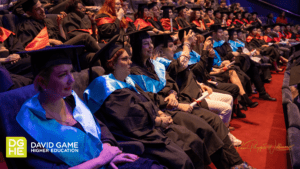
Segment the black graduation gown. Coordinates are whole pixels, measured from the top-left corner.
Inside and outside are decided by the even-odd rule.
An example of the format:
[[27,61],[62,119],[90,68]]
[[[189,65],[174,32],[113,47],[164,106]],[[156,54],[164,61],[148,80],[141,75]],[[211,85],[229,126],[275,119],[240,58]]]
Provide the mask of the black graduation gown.
[[162,26],[160,21],[159,20],[155,21],[155,20],[151,18],[152,19],[148,19],[149,22],[157,29],[161,31],[165,31],[164,30],[163,26]]
[[[249,93],[251,92],[251,86],[250,79],[246,73],[249,69],[250,65],[253,64],[248,56],[244,54],[242,54],[235,58],[235,66],[232,68],[230,69],[234,69],[236,72],[246,92]],[[232,61],[232,60],[234,56],[232,53],[232,48],[231,48],[229,43],[227,42],[226,42],[221,46],[213,48],[218,52],[223,62],[224,60],[228,60]],[[224,82],[228,82],[229,78],[229,71],[225,71],[225,72],[213,75],[214,76],[216,77],[217,81]],[[240,52],[242,51],[237,51]]]
[[[194,168],[194,167],[189,157],[184,153],[183,149],[187,147],[190,151],[192,149],[188,146],[193,146],[191,140],[195,140],[198,138],[192,137],[182,138],[181,136],[176,134],[176,129],[181,130],[178,128],[172,129],[173,125],[168,129],[164,131],[160,128],[155,126],[155,118],[156,118],[158,109],[148,97],[142,93],[142,90],[139,90],[140,94],[127,88],[123,88],[115,91],[106,98],[102,106],[94,115],[101,120],[110,130],[117,140],[122,141],[139,141],[143,143],[145,147],[145,152],[140,156],[150,158],[154,160],[157,160],[162,164],[170,168]],[[171,140],[164,133],[170,132]],[[176,142],[178,145],[174,143],[171,139],[175,139],[177,138]],[[180,139],[187,139],[181,141]]]
[[185,28],[190,26],[190,23],[185,20],[185,19],[181,17],[178,17],[174,20],[176,20],[178,25],[182,28]]
[[[201,138],[204,139],[207,150],[209,155],[211,155],[217,151],[222,145],[219,139],[223,140],[226,136],[228,131],[224,125],[221,119],[215,114],[206,109],[196,106],[192,112],[192,114],[188,114],[181,111],[167,111],[168,114],[172,115],[173,120],[175,124],[182,125],[194,132]],[[166,110],[167,103],[163,100],[169,95],[169,91],[172,90],[178,92],[179,102],[186,103],[190,103],[192,99],[189,95],[185,97],[185,93],[193,92],[193,89],[191,88],[182,92],[179,89],[176,82],[169,76],[168,72],[166,72],[166,85],[160,92],[156,93],[147,92],[148,95],[153,102],[162,110]],[[153,73],[135,64],[133,64],[131,68],[131,74],[140,75],[145,75],[149,77],[154,79],[159,80],[155,72]],[[171,64],[176,64],[177,60],[173,60]],[[203,102],[202,106],[205,106],[205,102]],[[196,95],[200,97],[200,94]],[[191,97],[199,98],[195,96]],[[193,93],[198,93],[197,91]]]
[[214,20],[214,24],[221,25],[222,24],[222,20],[218,18],[215,18]]
[[65,34],[68,40],[80,34],[90,34],[87,32],[81,31],[78,29],[91,29],[92,25],[90,20],[86,14],[84,17],[81,17],[74,12],[70,12],[72,13],[68,13],[68,14],[63,20],[63,28],[65,32]]

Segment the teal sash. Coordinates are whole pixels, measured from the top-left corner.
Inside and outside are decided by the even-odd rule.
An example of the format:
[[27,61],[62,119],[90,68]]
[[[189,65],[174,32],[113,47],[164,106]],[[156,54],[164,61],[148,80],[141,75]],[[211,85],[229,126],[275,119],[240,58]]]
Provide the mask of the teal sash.
[[[103,148],[101,140],[101,133],[99,124],[95,120],[89,109],[86,106],[80,99],[74,91],[71,92],[74,97],[76,106],[73,111],[73,116],[75,120],[79,122],[82,126],[85,132],[75,127],[62,125],[54,119],[46,120],[46,112],[42,107],[38,99],[38,94],[34,96],[30,99],[25,102],[17,116],[16,119],[23,129],[30,135],[39,143],[52,142],[55,149],[59,148],[58,144],[63,145],[63,142],[68,143],[73,143],[77,142],[78,145],[75,152],[51,152],[51,147],[45,146],[44,148],[48,149],[49,151],[68,165],[71,166],[75,166],[92,159],[98,157]],[[68,148],[65,147],[66,151]]]
[[216,66],[220,66],[222,62],[222,60],[220,56],[216,50],[214,50],[215,52],[215,56],[213,62],[213,66],[218,65]]
[[160,63],[164,65],[166,69],[167,69],[172,61],[168,59],[161,57],[157,57],[155,60]]
[[[190,59],[188,63],[188,65],[191,65],[196,63],[200,61],[200,57],[201,57],[198,53],[192,50],[189,54],[190,54]],[[177,59],[181,56],[182,52],[181,50],[179,53],[178,51],[175,55],[174,53],[174,59]]]
[[235,52],[237,51],[239,47],[245,47],[245,44],[242,42],[238,40],[237,41],[229,40],[229,43],[234,53]]
[[226,41],[223,40],[219,41],[214,41],[213,46],[213,48],[219,47],[223,45],[225,42]]
[[126,77],[125,82],[120,81],[116,79],[113,75],[114,74],[110,74],[108,75],[100,76],[93,80],[92,82],[87,88],[84,92],[83,97],[84,97],[84,101],[86,104],[90,109],[92,113],[94,113],[99,110],[102,105],[107,97],[116,90],[126,88],[128,88],[135,91],[138,93],[140,93],[136,90],[134,81],[129,77],[131,76]]
[[130,75],[130,76],[143,90],[147,92],[156,93],[163,89],[165,87],[166,83],[166,77],[165,79],[166,73],[166,69],[164,65],[154,60],[151,60],[154,67],[156,73],[159,79],[159,81],[156,80],[149,77],[145,75]]

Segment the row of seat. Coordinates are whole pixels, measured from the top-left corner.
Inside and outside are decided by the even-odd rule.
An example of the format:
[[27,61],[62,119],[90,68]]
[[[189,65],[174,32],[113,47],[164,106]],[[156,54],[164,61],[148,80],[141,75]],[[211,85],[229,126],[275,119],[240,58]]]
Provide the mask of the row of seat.
[[294,57],[290,57],[287,67],[286,72],[285,70],[282,88],[282,101],[283,109],[285,117],[285,122],[287,130],[287,134],[288,146],[290,146],[290,156],[291,162],[293,169],[300,169],[300,113],[297,105],[293,103],[293,99],[292,95],[291,90],[289,87],[290,75],[290,70],[293,65],[292,61],[294,60],[295,55]]

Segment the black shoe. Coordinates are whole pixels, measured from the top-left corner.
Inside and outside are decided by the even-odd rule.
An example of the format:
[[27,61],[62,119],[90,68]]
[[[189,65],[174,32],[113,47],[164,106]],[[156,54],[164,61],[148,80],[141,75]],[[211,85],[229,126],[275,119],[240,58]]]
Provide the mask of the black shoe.
[[234,108],[233,111],[232,115],[233,113],[237,115],[235,116],[238,118],[246,118],[246,114],[242,113],[240,109],[238,104],[236,104],[232,107]]
[[242,105],[245,106],[252,108],[256,107],[258,104],[258,102],[252,102],[247,95],[248,94],[244,94],[241,98],[242,98]]
[[273,98],[268,94],[267,93],[263,95],[259,95],[259,99],[260,98],[264,100],[276,101],[276,98]]

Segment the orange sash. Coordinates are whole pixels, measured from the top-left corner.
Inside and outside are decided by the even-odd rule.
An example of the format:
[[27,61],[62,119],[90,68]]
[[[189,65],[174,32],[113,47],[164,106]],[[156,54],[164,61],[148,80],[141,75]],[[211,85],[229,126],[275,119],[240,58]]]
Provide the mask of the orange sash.
[[246,39],[246,40],[248,43],[254,38],[252,36],[248,36]]
[[[160,21],[162,25],[165,30],[171,30],[171,26],[170,19],[168,18],[163,18],[161,19],[160,20]],[[173,31],[176,31],[178,29],[174,27],[173,26]]]
[[47,29],[46,25],[35,38],[25,47],[25,50],[28,51],[41,49],[47,46],[48,44],[49,46],[49,38],[47,30]]
[[10,35],[11,34],[15,35],[16,34],[2,27],[0,27],[1,31],[0,32],[0,42],[4,42]]
[[150,22],[146,22],[146,21],[140,18],[139,18],[135,20],[134,24],[137,29],[139,24],[139,30],[143,29],[144,28],[149,26],[153,27],[153,26]]
[[210,22],[211,23],[206,23],[207,27],[209,27],[215,23],[214,20],[210,20],[209,18]]
[[228,27],[232,24],[232,20],[230,19],[228,19],[227,22],[226,22]]
[[128,23],[130,22],[134,22],[133,21],[131,18],[127,17],[125,18]]
[[93,33],[92,29],[75,29],[68,32],[69,33],[70,33],[74,31],[80,31],[89,33],[91,36]]
[[191,22],[194,23],[196,25],[198,26],[196,27],[199,27],[203,29],[204,30],[206,30],[205,26],[203,22],[204,21],[200,21],[200,23],[198,20],[195,20]]
[[273,42],[273,39],[266,35],[264,37],[264,41],[267,43],[271,42],[272,40]]
[[115,20],[109,17],[105,17],[101,18],[97,18],[96,20],[97,24],[97,26],[100,26],[107,23],[114,23]]
[[237,24],[238,21],[240,24],[244,24],[245,23],[237,19],[235,19],[233,23],[236,24]]

